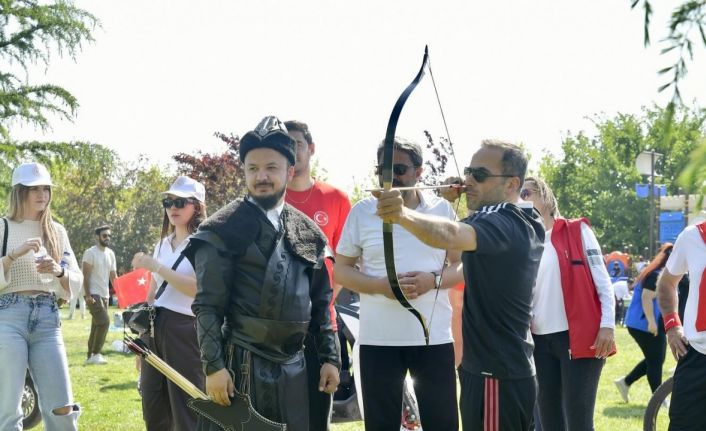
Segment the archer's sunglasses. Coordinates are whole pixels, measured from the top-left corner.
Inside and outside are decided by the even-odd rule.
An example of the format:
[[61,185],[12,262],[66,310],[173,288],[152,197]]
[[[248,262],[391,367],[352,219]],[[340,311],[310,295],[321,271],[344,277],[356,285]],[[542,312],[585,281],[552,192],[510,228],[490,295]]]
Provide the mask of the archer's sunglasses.
[[487,169],[482,167],[478,168],[470,167],[464,167],[464,176],[468,177],[472,176],[476,182],[481,183],[485,182],[487,178],[494,177],[500,177],[509,178],[517,175],[499,174],[491,174]]
[[[400,176],[405,175],[408,169],[410,168],[414,169],[416,167],[415,166],[403,164],[399,163],[401,164],[393,164],[393,173],[396,175]],[[381,175],[382,173],[383,167],[382,165],[378,165],[375,170],[375,174],[377,175]]]
[[174,206],[178,209],[180,209],[184,208],[187,203],[190,203],[190,200],[186,198],[176,198],[174,199],[166,198],[162,200],[162,204],[165,209],[168,209]]

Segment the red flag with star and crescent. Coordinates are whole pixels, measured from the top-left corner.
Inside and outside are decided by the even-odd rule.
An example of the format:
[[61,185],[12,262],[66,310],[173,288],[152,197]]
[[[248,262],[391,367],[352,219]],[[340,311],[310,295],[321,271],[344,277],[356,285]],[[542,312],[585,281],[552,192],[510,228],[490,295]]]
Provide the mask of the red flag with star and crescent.
[[144,269],[139,269],[117,277],[114,281],[114,286],[118,301],[119,308],[123,309],[133,304],[146,301],[147,296],[151,280],[151,273]]

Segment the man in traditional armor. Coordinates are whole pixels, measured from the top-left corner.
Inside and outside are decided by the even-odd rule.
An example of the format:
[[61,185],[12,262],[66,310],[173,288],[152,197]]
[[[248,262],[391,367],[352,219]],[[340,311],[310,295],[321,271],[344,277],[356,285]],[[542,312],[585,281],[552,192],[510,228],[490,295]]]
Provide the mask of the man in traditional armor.
[[[337,387],[340,364],[328,307],[332,293],[326,264],[326,239],[314,222],[284,201],[286,188],[294,173],[296,147],[283,124],[275,117],[265,117],[254,130],[245,134],[240,142],[240,159],[243,164],[249,196],[231,202],[202,223],[185,254],[192,262],[196,271],[198,290],[192,307],[197,319],[197,330],[208,395],[218,404],[229,405],[235,390],[250,395],[255,410],[268,419],[286,424],[289,431],[309,430],[308,385],[303,345],[307,330],[315,336],[320,366],[319,390],[332,394]],[[202,419],[199,430],[220,429]]]

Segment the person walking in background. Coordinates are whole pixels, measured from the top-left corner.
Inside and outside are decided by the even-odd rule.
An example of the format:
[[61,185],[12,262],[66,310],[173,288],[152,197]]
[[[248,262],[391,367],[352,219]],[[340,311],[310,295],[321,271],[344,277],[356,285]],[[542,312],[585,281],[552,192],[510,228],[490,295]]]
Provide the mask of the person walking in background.
[[53,184],[49,173],[43,165],[36,163],[23,163],[13,171],[7,217],[0,221],[0,379],[0,431],[14,431],[22,429],[23,412],[21,406],[26,372],[28,368],[35,385],[45,429],[52,431],[76,431],[80,409],[73,399],[68,363],[62,335],[57,300],[68,300],[74,287],[81,285],[82,276],[72,250],[66,230],[62,225],[53,221],[50,206],[53,194]]
[[109,287],[116,277],[116,260],[114,252],[108,246],[112,237],[110,226],[104,225],[94,229],[96,244],[84,252],[82,260],[82,268],[84,279],[83,284],[86,302],[92,317],[91,327],[88,342],[86,365],[107,364],[101,353],[110,325],[110,318],[108,313]]
[[[521,191],[522,199],[530,201],[542,216],[545,230],[544,248],[533,293],[532,334],[535,344],[534,356],[537,372],[539,417],[544,431],[563,430],[594,430],[593,415],[599,380],[606,357],[615,352],[614,331],[615,320],[614,295],[610,278],[603,261],[599,244],[586,219],[568,220],[561,217],[556,199],[550,187],[541,179],[528,177]],[[584,269],[582,278],[574,269],[574,254],[579,255]]]
[[83,285],[76,285],[74,289],[71,293],[71,298],[68,305],[69,309],[69,313],[67,319],[72,320],[77,307],[78,306],[80,311],[80,315],[81,319],[85,319],[86,311],[86,300],[83,294]]
[[643,270],[638,276],[633,287],[633,296],[625,318],[625,322],[629,333],[641,349],[644,357],[627,375],[614,381],[624,402],[629,403],[629,387],[646,374],[652,393],[662,384],[662,369],[666,354],[666,337],[660,312],[656,302],[656,290],[658,277],[672,252],[673,247],[672,243],[664,243],[658,253]]
[[[290,136],[296,144],[296,160],[293,179],[289,182],[285,196],[285,202],[304,213],[316,223],[327,238],[332,254],[337,245],[351,206],[346,193],[312,177],[310,161],[315,152],[316,147],[307,124],[299,121],[286,121],[285,125]],[[305,352],[309,382],[310,404],[309,431],[325,431],[329,429],[332,403],[332,394],[318,391],[319,377],[319,367],[314,337],[310,332],[305,341]],[[334,305],[338,293],[341,287],[333,281],[333,265],[331,259],[325,259],[333,292],[332,299],[329,308],[333,330],[337,331],[336,315]],[[339,352],[347,358],[348,352]]]
[[[190,261],[181,258],[181,253],[188,243],[188,238],[206,217],[205,188],[201,183],[185,176],[179,176],[164,194],[162,202],[164,210],[160,240],[156,245],[152,256],[142,253],[136,253],[131,263],[136,270],[142,268],[152,272],[151,284],[147,301],[155,306],[154,337],[149,334],[145,335],[149,349],[203,391],[205,377],[202,371],[194,315],[191,308],[196,292],[196,275]],[[143,416],[147,431],[193,431],[197,425],[197,414],[187,406],[188,395],[141,358],[140,384]]]

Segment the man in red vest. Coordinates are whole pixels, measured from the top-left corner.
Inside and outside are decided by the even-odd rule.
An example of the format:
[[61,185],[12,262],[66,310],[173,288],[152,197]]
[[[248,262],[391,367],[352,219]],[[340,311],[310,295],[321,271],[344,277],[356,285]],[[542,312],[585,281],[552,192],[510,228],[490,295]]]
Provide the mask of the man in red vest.
[[[687,227],[677,238],[671,255],[658,281],[657,296],[662,314],[669,347],[678,363],[674,376],[674,384],[669,412],[670,420],[669,430],[706,430],[706,417],[703,413],[703,409],[706,404],[706,278],[704,272],[706,265],[706,222],[698,225]],[[688,297],[684,313],[684,322],[683,326],[678,313],[677,286],[683,275],[688,272],[690,280]]]

